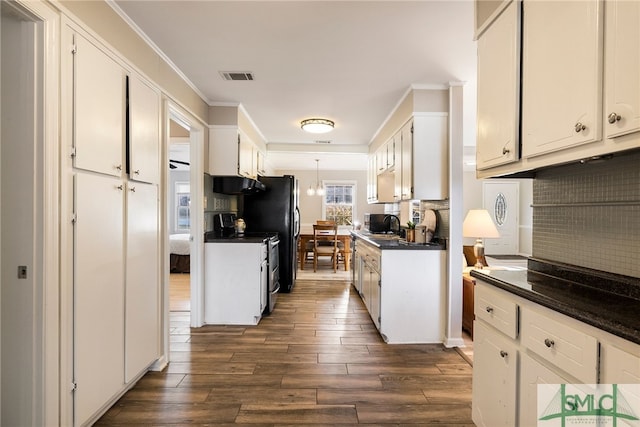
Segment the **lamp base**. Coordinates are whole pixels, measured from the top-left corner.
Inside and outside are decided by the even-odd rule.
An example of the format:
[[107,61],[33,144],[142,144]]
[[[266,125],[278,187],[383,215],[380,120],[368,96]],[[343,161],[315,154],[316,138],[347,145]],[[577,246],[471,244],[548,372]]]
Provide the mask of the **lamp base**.
[[481,261],[481,259],[484,259],[484,248],[483,244],[482,239],[478,238],[474,246],[474,254],[476,258],[476,263],[473,268],[479,269],[483,269],[484,265]]

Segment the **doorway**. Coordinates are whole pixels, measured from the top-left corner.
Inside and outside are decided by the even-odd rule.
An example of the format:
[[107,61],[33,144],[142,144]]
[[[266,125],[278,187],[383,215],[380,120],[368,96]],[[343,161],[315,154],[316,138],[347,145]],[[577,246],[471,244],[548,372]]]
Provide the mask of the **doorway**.
[[168,210],[167,214],[169,235],[170,278],[169,285],[169,310],[174,318],[179,312],[184,316],[190,316],[190,291],[191,287],[190,262],[191,245],[190,240],[191,218],[190,153],[190,131],[174,119],[170,119],[169,130],[169,157],[168,166],[169,180],[167,200]]
[[[204,126],[183,110],[169,101],[167,105],[167,172],[165,202],[166,212],[167,247],[166,254],[167,265],[166,274],[166,325],[165,332],[169,331],[169,323],[172,312],[187,317],[190,325],[195,328],[203,325],[203,276],[204,228],[203,181]],[[182,252],[172,254],[172,245],[176,247],[175,235],[181,239]],[[175,255],[182,255],[179,259]]]

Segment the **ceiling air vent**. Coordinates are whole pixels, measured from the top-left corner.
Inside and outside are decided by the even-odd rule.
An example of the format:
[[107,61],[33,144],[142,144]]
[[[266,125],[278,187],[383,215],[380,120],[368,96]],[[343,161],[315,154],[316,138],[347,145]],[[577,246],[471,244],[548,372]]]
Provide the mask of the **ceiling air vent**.
[[330,144],[331,142],[331,140],[315,140],[315,143],[320,144]]
[[254,76],[252,72],[231,71],[227,72],[221,71],[220,74],[225,80],[232,81],[249,81],[254,80]]

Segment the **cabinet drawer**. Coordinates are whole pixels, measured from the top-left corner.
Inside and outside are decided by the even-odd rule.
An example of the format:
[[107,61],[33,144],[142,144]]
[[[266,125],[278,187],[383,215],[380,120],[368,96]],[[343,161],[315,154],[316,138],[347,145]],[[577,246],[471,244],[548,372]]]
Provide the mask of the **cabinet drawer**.
[[505,294],[499,290],[491,289],[490,285],[486,285],[479,281],[476,287],[475,292],[474,310],[476,318],[484,321],[511,338],[515,339],[518,335],[518,313],[519,309],[518,305]]
[[522,344],[529,349],[554,365],[573,376],[581,382],[595,384],[598,380],[598,341],[592,336],[580,330],[579,322],[561,315],[552,317],[527,307],[521,311],[521,328]]

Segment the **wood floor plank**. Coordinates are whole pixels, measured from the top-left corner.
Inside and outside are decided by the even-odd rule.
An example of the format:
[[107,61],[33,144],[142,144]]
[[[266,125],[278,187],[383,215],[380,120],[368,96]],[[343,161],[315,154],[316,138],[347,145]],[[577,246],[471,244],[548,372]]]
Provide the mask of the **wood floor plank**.
[[311,424],[317,427],[336,427],[366,424],[370,427],[421,425],[471,427],[471,367],[458,352],[438,344],[389,345],[382,340],[359,297],[348,281],[298,281],[290,294],[280,294],[274,312],[254,326],[207,325],[201,328],[191,328],[189,312],[170,312],[170,363],[163,372],[149,372],[95,424],[101,426],[224,426],[281,427]]

